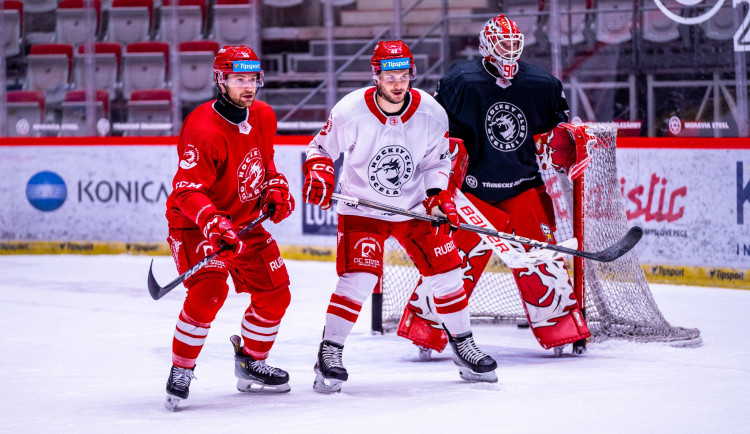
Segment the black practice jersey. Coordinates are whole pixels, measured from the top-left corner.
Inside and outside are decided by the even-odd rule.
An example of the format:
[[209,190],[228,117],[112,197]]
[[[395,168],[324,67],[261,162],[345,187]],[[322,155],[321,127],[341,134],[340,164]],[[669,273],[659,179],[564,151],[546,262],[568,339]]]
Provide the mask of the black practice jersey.
[[560,81],[542,68],[525,62],[519,62],[518,72],[506,89],[498,85],[498,78],[488,72],[480,58],[454,64],[446,75],[439,81],[435,97],[448,113],[450,136],[463,139],[469,156],[469,165],[462,189],[486,201],[501,201],[515,196],[526,190],[543,184],[536,159],[536,151],[533,136],[549,131],[559,123],[568,121],[568,106]]

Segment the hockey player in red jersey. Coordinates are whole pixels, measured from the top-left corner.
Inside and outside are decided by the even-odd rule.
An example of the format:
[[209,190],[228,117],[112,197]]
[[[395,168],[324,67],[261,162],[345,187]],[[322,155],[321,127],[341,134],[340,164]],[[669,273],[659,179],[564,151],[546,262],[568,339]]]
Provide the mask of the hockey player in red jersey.
[[430,296],[447,331],[460,376],[469,381],[497,381],[495,361],[475,345],[470,326],[466,299],[461,280],[460,260],[449,232],[458,224],[458,215],[451,196],[447,191],[450,166],[447,129],[448,119],[444,111],[429,94],[409,86],[416,73],[413,56],[403,41],[381,41],[374,50],[371,63],[375,86],[356,90],[342,98],[332,110],[327,123],[308,145],[307,159],[303,166],[305,177],[303,192],[304,201],[330,209],[334,183],[333,160],[345,151],[340,180],[341,193],[406,208],[418,208],[431,214],[446,217],[446,223],[434,228],[431,223],[338,202],[337,272],[339,279],[328,306],[325,326],[316,364],[314,390],[323,393],[337,392],[349,377],[342,361],[344,343],[358,317],[363,304],[382,276],[384,242],[391,235],[404,247],[430,286]]
[[[567,172],[571,179],[579,175],[587,163],[586,144],[589,138],[582,127],[568,124],[568,107],[560,81],[543,69],[520,60],[524,38],[516,23],[502,15],[489,19],[480,32],[478,48],[483,58],[455,63],[438,84],[435,97],[448,113],[450,136],[463,139],[468,155],[467,174],[455,201],[462,216],[481,217],[493,225],[496,230],[542,241],[554,243],[555,218],[553,204],[545,189],[538,162]],[[585,341],[590,335],[582,314],[583,295],[574,293],[564,261],[559,258],[541,264],[511,265],[529,323],[536,338],[544,348],[561,348],[564,344],[575,343],[574,352],[581,353],[585,348]],[[423,292],[418,286],[402,317],[398,334],[408,338],[424,349],[442,350],[446,344],[442,332],[434,327],[434,318],[424,312]],[[471,294],[493,251],[491,244],[476,234],[458,230],[454,240],[464,260],[464,292]]]
[[240,240],[237,233],[263,212],[276,224],[292,214],[294,203],[286,178],[275,168],[273,141],[277,128],[276,116],[269,105],[255,99],[263,81],[263,73],[257,55],[248,46],[224,46],[216,55],[213,67],[218,94],[217,99],[198,106],[184,121],[178,143],[179,166],[173,181],[173,191],[167,200],[168,240],[179,273],[183,273],[213,251],[226,244],[232,247],[184,281],[188,292],[175,329],[172,347],[172,366],[167,384],[167,408],[174,410],[181,400],[187,398],[194,368],[212,322],[228,295],[227,277],[231,275],[236,291],[251,294],[250,303],[241,320],[241,336],[231,336],[235,359],[235,374],[238,379],[237,388],[243,392],[289,392],[288,373],[265,363],[290,300],[289,277],[275,240],[260,224]]

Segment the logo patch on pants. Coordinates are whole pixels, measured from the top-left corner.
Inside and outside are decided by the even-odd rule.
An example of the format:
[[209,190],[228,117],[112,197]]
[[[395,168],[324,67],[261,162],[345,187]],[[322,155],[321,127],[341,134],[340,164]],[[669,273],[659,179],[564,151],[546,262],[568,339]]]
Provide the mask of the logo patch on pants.
[[382,256],[382,248],[376,239],[371,237],[366,237],[358,240],[354,247],[354,254],[356,255],[353,259],[354,264],[366,267],[379,268],[381,265],[380,257]]

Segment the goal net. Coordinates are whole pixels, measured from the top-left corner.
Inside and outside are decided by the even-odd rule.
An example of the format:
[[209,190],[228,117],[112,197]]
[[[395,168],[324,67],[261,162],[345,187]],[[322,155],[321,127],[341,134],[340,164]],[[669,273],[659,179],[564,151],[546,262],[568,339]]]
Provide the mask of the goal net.
[[[665,342],[677,346],[692,346],[701,344],[700,330],[673,326],[665,319],[655,302],[634,249],[613,262],[603,263],[577,257],[567,262],[576,291],[583,286],[585,297],[585,313],[593,342],[614,338],[643,342]],[[616,125],[587,123],[587,131],[597,139],[596,145],[587,150],[593,158],[581,178],[572,183],[565,175],[551,170],[544,170],[543,175],[547,189],[555,205],[557,228],[555,235],[558,242],[577,236],[580,249],[593,252],[605,249],[625,234],[628,228],[616,166]],[[493,254],[469,301],[472,322],[482,321],[519,323],[525,323],[526,319],[512,272]],[[382,279],[382,295],[373,297],[374,306],[373,329],[388,332],[396,329],[404,308],[418,280],[419,274],[404,251],[394,239],[389,239],[386,244],[384,275]],[[379,313],[382,317],[382,323],[377,318]]]

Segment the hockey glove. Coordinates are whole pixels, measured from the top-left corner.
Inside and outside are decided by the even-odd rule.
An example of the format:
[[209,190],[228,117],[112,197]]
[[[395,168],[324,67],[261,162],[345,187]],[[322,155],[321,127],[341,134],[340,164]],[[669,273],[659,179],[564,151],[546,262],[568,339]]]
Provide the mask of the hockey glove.
[[323,156],[315,156],[310,158],[303,164],[303,168],[305,179],[303,189],[303,198],[304,202],[318,205],[325,210],[330,208],[332,203],[331,199],[334,191],[334,186],[335,180],[333,163],[331,159]]
[[428,198],[423,201],[423,205],[426,209],[428,214],[445,218],[446,221],[435,226],[435,234],[449,235],[452,230],[457,229],[460,223],[458,211],[450,193],[446,190],[430,189],[428,192]]
[[295,202],[293,197],[290,193],[288,183],[284,175],[280,173],[275,173],[267,182],[263,197],[263,202],[262,211],[269,214],[269,219],[274,223],[279,223],[290,215],[295,208]]
[[227,259],[240,254],[245,250],[245,244],[240,240],[232,223],[225,217],[219,215],[215,215],[208,218],[203,228],[203,234],[210,243],[215,252],[225,244],[231,247],[218,256],[222,259]]
[[587,133],[584,126],[565,123],[560,123],[549,132],[535,136],[538,159],[540,164],[543,169],[551,168],[559,172],[566,173],[571,180],[578,178],[591,160],[588,154],[588,148],[595,145],[596,139]]

